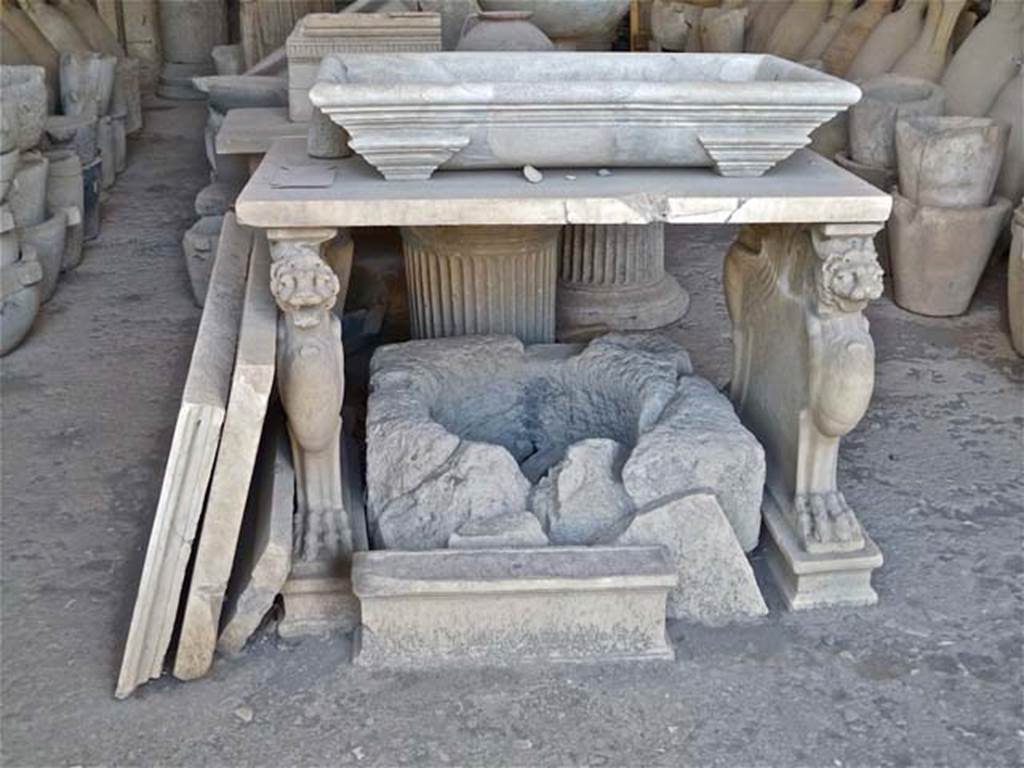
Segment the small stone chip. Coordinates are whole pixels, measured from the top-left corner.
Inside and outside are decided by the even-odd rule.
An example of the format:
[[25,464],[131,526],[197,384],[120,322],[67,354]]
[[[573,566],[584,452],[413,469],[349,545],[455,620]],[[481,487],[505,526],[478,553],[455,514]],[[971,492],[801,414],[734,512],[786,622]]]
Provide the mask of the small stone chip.
[[571,181],[575,181],[577,178],[577,176],[572,174],[566,174],[564,179]]
[[251,723],[254,717],[254,713],[252,708],[245,706],[234,709],[234,715],[242,722],[246,724]]
[[531,165],[527,165],[523,167],[523,175],[530,183],[539,183],[544,179],[543,174],[538,169]]
[[611,176],[612,172],[608,169],[602,168],[597,171],[597,175],[603,177]]

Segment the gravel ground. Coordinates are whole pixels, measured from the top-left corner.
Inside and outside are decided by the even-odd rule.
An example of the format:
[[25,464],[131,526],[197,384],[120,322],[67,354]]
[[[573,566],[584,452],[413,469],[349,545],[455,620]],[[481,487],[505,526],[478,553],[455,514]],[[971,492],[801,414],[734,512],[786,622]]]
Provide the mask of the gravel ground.
[[[180,246],[181,235],[193,220],[192,200],[208,174],[201,144],[202,106],[163,105],[147,111],[148,129],[131,143],[131,161],[105,204],[103,230],[80,268],[66,277],[26,343],[2,362],[2,761],[9,766],[184,765],[861,766],[1014,766],[1022,763],[1022,386],[1024,369],[1006,339],[1004,261],[994,262],[968,316],[950,321],[914,317],[883,299],[868,309],[878,350],[878,380],[871,412],[844,444],[839,472],[848,499],[887,558],[875,581],[881,599],[877,608],[786,613],[770,590],[771,616],[757,623],[713,630],[673,625],[678,660],[664,665],[561,666],[500,670],[371,672],[348,665],[349,647],[341,640],[286,644],[263,635],[240,659],[218,662],[209,678],[187,685],[163,678],[122,703],[113,699],[114,684],[199,313],[191,302]],[[690,349],[699,372],[722,384],[729,373],[728,329],[720,286],[720,264],[732,230],[690,227],[669,231],[670,267],[694,296],[692,309],[676,331]]]

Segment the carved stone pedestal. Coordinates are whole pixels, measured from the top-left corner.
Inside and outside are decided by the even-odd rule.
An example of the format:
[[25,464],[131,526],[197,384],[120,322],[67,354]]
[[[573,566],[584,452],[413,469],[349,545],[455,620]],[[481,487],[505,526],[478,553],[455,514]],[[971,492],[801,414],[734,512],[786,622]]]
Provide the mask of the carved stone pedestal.
[[689,297],[675,278],[664,271],[664,223],[645,225],[569,225],[562,230],[557,307],[557,334],[563,340],[583,338],[611,331],[650,330],[668,325],[680,319],[688,309]]
[[513,334],[525,343],[553,342],[555,338],[555,305],[559,235],[560,228],[554,226],[466,226],[462,227],[404,227],[402,231],[413,338],[426,338],[482,334]]
[[727,256],[724,279],[727,303],[733,326],[734,359],[731,396],[745,425],[758,437],[766,452],[768,497],[765,508],[770,568],[790,609],[829,605],[864,605],[878,601],[870,583],[870,573],[882,564],[882,555],[867,536],[837,485],[836,471],[840,438],[851,431],[863,417],[871,397],[874,378],[874,348],[862,309],[882,292],[882,276],[872,240],[880,225],[842,224],[808,228],[800,225],[746,226]]

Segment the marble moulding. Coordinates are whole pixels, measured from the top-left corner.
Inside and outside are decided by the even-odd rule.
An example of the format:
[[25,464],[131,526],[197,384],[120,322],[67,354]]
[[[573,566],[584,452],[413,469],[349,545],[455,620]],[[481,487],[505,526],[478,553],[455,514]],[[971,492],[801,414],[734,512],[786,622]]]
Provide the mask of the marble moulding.
[[[762,448],[742,426],[727,399],[705,380],[693,376],[685,350],[654,334],[610,335],[586,345],[525,345],[510,336],[480,336],[409,342],[379,349],[373,359],[367,421],[367,517],[371,543],[377,548],[411,550],[550,544],[564,546],[665,543],[675,560],[681,543],[716,523],[739,556],[723,567],[734,574],[720,583],[741,583],[743,599],[711,598],[722,609],[695,615],[687,610],[690,598],[672,590],[669,617],[703,619],[762,614],[765,610],[743,553],[757,545],[765,465]],[[707,523],[696,523],[681,499],[700,492],[713,493],[714,508]],[[676,560],[684,584],[693,562]],[[666,533],[658,542],[648,529]]]
[[437,168],[584,167],[658,166],[712,166],[724,176],[759,176],[809,142],[812,131],[861,98],[858,87],[815,70],[770,56],[739,54],[567,54],[501,53],[462,53],[332,54],[324,59],[309,99],[351,135],[350,147],[389,179],[427,179]]

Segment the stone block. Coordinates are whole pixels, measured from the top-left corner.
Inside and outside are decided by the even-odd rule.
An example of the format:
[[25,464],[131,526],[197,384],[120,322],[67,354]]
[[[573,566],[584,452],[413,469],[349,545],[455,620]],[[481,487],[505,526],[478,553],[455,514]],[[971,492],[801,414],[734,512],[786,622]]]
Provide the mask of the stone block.
[[675,570],[662,547],[548,547],[539,549],[396,552],[381,551],[356,553],[353,568],[353,589],[360,600],[362,614],[356,663],[365,666],[413,666],[474,663],[497,664],[558,661],[601,661],[673,659],[664,624],[666,592],[676,584]]

